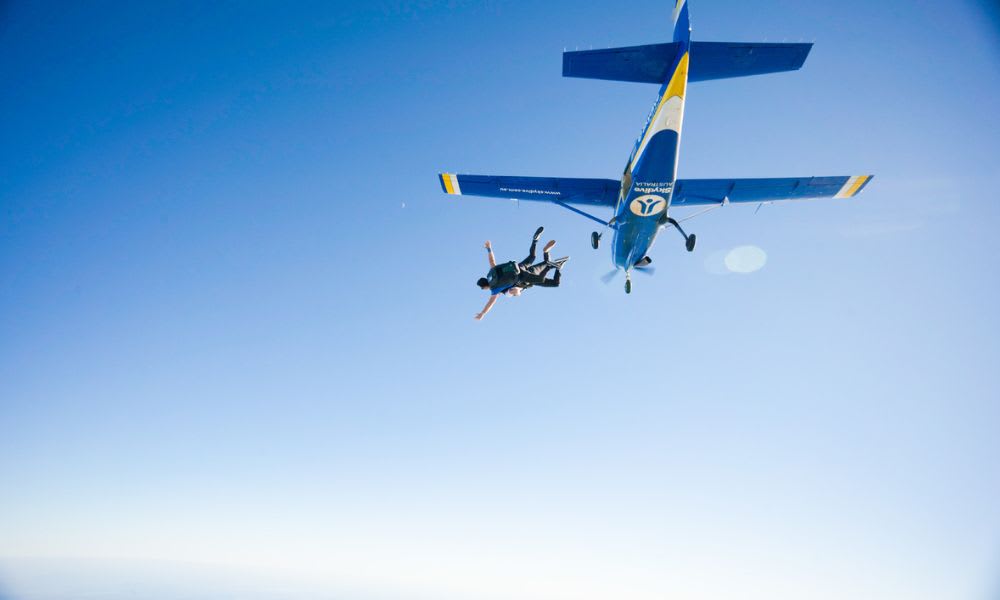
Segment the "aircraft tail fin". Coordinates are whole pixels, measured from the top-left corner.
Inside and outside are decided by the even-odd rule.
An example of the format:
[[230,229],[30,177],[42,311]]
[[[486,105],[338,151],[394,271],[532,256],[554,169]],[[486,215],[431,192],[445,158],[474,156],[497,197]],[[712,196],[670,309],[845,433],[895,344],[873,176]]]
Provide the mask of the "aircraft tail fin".
[[[812,43],[758,43],[692,42],[690,46],[690,62],[688,80],[692,82],[739,77],[797,70],[802,67],[812,47]],[[670,69],[682,44],[675,42],[668,43],[596,50],[565,52],[563,56],[563,76],[571,77],[662,84],[670,74]]]
[[673,26],[673,42],[689,42],[691,30],[687,0],[675,0],[675,5],[672,16]]

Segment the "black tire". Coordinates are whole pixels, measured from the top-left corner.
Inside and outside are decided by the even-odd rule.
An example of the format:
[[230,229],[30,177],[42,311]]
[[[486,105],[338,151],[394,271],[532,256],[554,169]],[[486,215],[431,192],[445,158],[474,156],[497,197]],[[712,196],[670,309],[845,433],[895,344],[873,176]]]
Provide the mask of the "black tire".
[[601,235],[597,232],[592,232],[591,239],[592,248],[596,250],[599,248]]
[[625,286],[625,290],[626,294],[630,294],[631,292],[632,286],[631,281],[630,279],[626,279]]
[[693,252],[695,248],[696,244],[696,235],[692,234],[687,237],[686,243],[686,248],[688,252]]

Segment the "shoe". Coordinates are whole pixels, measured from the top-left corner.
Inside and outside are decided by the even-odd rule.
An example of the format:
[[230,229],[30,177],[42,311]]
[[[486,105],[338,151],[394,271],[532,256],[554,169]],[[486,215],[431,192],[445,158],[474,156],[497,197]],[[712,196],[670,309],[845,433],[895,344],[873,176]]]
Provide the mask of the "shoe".
[[546,261],[547,265],[554,268],[558,271],[562,269],[560,268],[570,259],[569,255],[564,257],[560,258],[553,261]]
[[550,240],[545,246],[543,249],[543,253],[547,253],[556,245],[556,241],[554,240]]
[[533,239],[534,242],[537,242],[540,238],[544,230],[544,226],[540,226],[536,231],[534,234]]

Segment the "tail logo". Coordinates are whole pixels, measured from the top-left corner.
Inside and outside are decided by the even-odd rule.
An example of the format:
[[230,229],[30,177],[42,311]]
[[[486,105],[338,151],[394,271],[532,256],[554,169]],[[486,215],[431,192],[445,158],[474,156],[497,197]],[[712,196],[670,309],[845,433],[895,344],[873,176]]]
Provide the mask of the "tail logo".
[[630,211],[637,216],[646,217],[654,216],[664,211],[667,205],[667,201],[662,197],[654,195],[644,195],[632,200],[630,204]]

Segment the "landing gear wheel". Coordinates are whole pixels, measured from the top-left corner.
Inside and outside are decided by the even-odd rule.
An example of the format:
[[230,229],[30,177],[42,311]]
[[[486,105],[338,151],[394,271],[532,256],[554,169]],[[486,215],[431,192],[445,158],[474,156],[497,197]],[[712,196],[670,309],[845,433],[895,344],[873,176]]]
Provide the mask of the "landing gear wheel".
[[695,234],[692,234],[687,237],[686,242],[686,250],[692,253],[695,248],[696,242],[696,238]]
[[631,280],[630,278],[626,278],[625,285],[625,290],[626,294],[630,294],[631,292],[632,287]]
[[592,248],[596,250],[599,248],[601,236],[597,231],[591,233],[591,242]]

